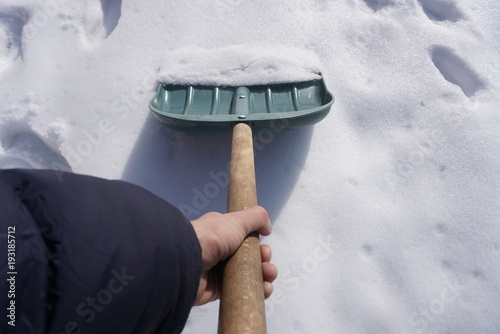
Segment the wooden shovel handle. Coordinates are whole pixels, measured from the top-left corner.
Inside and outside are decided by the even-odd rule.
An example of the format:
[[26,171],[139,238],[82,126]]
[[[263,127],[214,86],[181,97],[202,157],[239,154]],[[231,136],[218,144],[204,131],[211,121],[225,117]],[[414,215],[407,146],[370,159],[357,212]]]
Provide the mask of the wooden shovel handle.
[[[260,239],[258,233],[251,233],[243,242],[237,251],[229,260],[224,268],[219,317],[219,334],[231,334],[250,333],[255,334],[266,333],[266,325],[263,280],[260,247]],[[227,211],[232,212],[246,209],[257,205],[256,186],[254,164],[254,156],[251,126],[245,123],[237,123],[233,129],[233,133]]]

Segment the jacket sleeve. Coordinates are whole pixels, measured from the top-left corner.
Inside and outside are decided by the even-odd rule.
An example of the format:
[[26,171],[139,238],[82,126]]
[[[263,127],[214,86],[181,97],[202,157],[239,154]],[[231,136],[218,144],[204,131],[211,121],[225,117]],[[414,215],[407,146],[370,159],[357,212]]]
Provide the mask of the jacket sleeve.
[[[0,172],[0,206],[6,214],[2,220],[0,233],[5,233],[9,227],[15,227],[16,247],[16,312],[16,333],[179,333],[183,328],[195,299],[201,272],[201,249],[191,224],[179,211],[166,202],[141,188],[122,181],[112,181],[68,173],[62,174],[50,171],[7,170]],[[6,277],[2,277],[0,284],[2,296],[6,296],[10,287]],[[0,259],[2,276],[8,272],[7,257]],[[4,320],[0,325],[0,329],[13,330]],[[5,237],[0,247],[7,248]],[[1,304],[3,311],[9,306]]]

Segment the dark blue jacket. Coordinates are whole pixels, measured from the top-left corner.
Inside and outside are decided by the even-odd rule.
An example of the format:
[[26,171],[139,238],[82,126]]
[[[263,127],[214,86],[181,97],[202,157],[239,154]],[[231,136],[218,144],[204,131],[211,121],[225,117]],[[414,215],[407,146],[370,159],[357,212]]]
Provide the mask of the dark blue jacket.
[[0,174],[0,320],[0,333],[104,333],[108,334],[145,333],[179,333],[184,326],[196,295],[201,272],[201,249],[191,224],[177,209],[142,188],[120,181],[110,181],[87,176],[49,171],[17,170],[2,170]]

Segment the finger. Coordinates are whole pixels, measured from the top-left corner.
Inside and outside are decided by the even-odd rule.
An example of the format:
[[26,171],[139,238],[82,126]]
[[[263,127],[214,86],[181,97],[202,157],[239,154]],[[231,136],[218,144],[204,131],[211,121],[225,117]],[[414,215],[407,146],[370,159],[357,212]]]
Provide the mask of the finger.
[[263,244],[260,247],[261,252],[262,262],[270,262],[272,258],[272,251],[270,246]]
[[270,297],[273,291],[273,285],[269,282],[264,282],[264,294],[266,299]]
[[242,211],[233,212],[228,214],[231,217],[236,221],[243,230],[246,235],[254,231],[266,236],[270,234],[272,230],[272,226],[268,216],[267,210],[260,206],[256,206]]
[[265,282],[267,282],[271,283],[276,279],[278,275],[278,271],[276,266],[273,264],[266,262],[264,263],[262,263],[262,268],[263,278]]

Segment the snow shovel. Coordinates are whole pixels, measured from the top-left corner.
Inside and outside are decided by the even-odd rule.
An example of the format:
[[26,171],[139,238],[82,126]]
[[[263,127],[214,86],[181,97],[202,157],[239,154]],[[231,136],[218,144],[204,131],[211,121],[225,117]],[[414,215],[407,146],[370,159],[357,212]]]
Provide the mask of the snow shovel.
[[[150,103],[150,108],[156,118],[170,128],[183,131],[223,131],[232,129],[232,145],[227,204],[227,212],[244,210],[257,204],[252,128],[257,129],[281,130],[299,128],[317,123],[327,115],[335,99],[327,89],[323,77],[319,79],[304,82],[240,87],[187,86],[160,83],[157,93]],[[259,234],[253,233],[246,238],[237,251],[227,262],[224,267],[220,307],[218,332],[226,334],[253,333],[266,333],[266,324]]]

